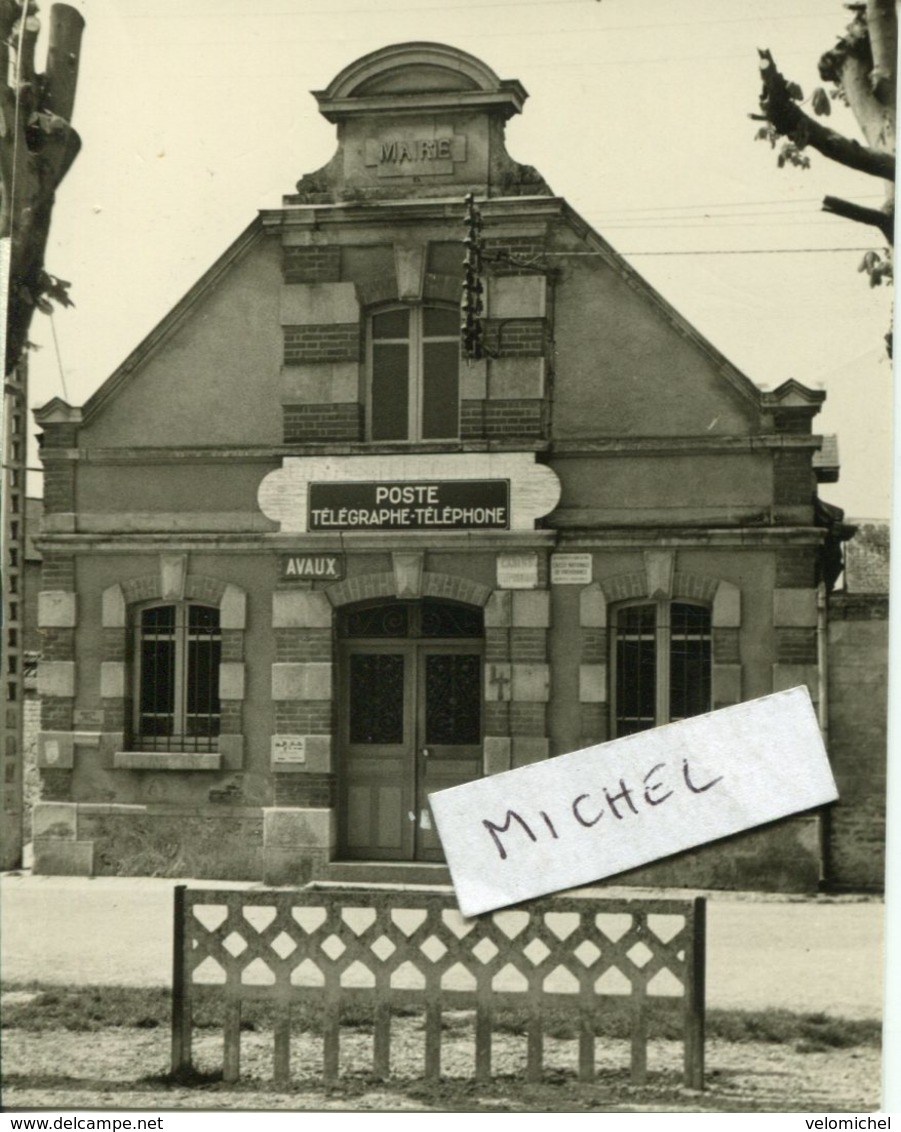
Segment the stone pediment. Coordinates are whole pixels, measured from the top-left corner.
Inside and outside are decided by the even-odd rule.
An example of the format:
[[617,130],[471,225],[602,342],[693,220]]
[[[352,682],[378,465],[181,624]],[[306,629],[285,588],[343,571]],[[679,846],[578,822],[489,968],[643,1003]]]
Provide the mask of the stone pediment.
[[518,80],[500,79],[491,68],[470,54],[440,43],[412,42],[391,45],[358,59],[342,70],[324,90],[313,92],[323,116],[338,127],[338,152],[325,167],[304,177],[297,185],[298,195],[285,198],[285,204],[318,204],[375,199],[460,196],[474,190],[487,196],[551,194],[535,170],[512,160],[506,152],[504,133],[506,120],[521,111],[528,94]]
[[517,80],[501,80],[489,67],[473,56],[446,45],[421,42],[390,45],[356,60],[338,74],[325,90],[314,92],[322,114],[330,121],[376,112],[423,111],[455,106],[485,106],[507,118],[520,111],[528,94]]

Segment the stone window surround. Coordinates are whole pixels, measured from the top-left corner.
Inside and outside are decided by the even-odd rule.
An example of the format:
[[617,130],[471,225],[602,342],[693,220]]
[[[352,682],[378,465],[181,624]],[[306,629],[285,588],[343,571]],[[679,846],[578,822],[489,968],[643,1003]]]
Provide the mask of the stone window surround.
[[[121,630],[124,640],[122,654],[128,657],[127,636],[134,609],[152,602],[175,603],[193,601],[217,606],[220,611],[220,630],[239,632],[238,650],[243,658],[246,621],[246,592],[235,584],[188,572],[186,556],[161,556],[161,571],[109,586],[102,594],[102,626],[104,631]],[[243,762],[243,730],[239,725],[237,731],[219,732],[217,752],[142,752],[123,749],[127,730],[108,737],[105,747],[113,738],[112,764],[115,769],[173,771],[240,770]],[[104,703],[126,704],[131,658],[101,661],[100,694]],[[220,700],[234,702],[239,712],[244,698],[244,662],[231,660],[220,664]]]
[[[741,592],[738,586],[723,579],[676,569],[676,552],[664,551],[646,552],[644,569],[597,580],[583,589],[580,601],[580,625],[583,631],[583,650],[585,646],[584,630],[607,631],[611,608],[631,600],[682,600],[707,605],[711,610],[712,647],[711,652],[711,696],[713,709],[742,702],[742,665],[740,657],[727,660],[718,656],[718,645],[724,634],[735,636],[736,651],[741,620]],[[580,703],[605,710],[612,699],[610,688],[614,675],[608,647],[606,660],[580,664]]]

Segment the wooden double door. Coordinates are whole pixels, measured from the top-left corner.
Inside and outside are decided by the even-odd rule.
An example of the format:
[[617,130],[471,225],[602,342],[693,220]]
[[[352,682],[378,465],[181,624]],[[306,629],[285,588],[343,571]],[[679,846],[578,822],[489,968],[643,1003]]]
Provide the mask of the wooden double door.
[[347,859],[414,861],[440,861],[444,858],[428,804],[428,794],[479,777],[482,772],[482,610],[440,602],[394,603],[354,611],[343,620],[339,653],[340,675],[340,771],[339,776],[340,854]]

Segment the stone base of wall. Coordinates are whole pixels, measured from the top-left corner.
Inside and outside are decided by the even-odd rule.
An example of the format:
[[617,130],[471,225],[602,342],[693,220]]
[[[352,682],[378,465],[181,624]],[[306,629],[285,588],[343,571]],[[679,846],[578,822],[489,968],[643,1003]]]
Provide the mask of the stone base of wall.
[[89,841],[93,846],[93,875],[178,877],[226,880],[261,880],[263,871],[262,817],[259,811],[228,811],[212,813],[195,810],[178,813],[128,812],[91,813],[90,809],[79,807],[78,842]]
[[27,844],[31,839],[31,817],[32,807],[41,797],[41,782],[37,764],[38,738],[41,728],[41,700],[34,695],[27,695],[24,702],[23,743],[24,769],[23,774],[24,809],[23,814],[23,841]]
[[826,886],[830,891],[883,892],[885,871],[885,779],[876,782],[874,792],[856,796],[848,790],[830,811],[829,822],[829,873]]
[[[272,885],[301,885],[328,875],[333,849],[274,836],[265,842],[263,811],[246,808],[210,811],[206,809],[158,812],[141,807],[77,806],[77,840],[35,840],[35,873],[58,875],[160,876],[218,880],[256,880]],[[819,818],[806,815],[773,824],[615,876],[606,883],[617,885],[802,893],[816,893],[821,883]],[[385,861],[383,883],[392,882],[393,864]],[[303,811],[284,811],[300,822],[309,820]]]
[[674,887],[792,893],[815,893],[821,882],[820,821],[814,815],[784,820],[695,849],[611,878],[608,883],[653,887]]

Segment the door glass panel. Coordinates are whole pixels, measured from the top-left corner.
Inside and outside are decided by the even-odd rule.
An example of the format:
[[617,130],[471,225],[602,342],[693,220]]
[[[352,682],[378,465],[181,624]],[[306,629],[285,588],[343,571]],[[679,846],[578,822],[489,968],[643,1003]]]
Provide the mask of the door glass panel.
[[656,610],[653,605],[626,607],[618,612],[616,635],[617,709],[616,736],[623,736],[651,728],[655,725],[656,686],[656,640],[655,636]]
[[478,744],[481,740],[480,704],[481,700],[481,668],[479,655],[443,654],[428,654],[425,659],[425,690],[426,696],[425,719],[426,745],[449,745]]
[[404,736],[404,656],[395,654],[376,654],[355,653],[350,656],[349,675],[349,735],[351,744],[402,744]]

